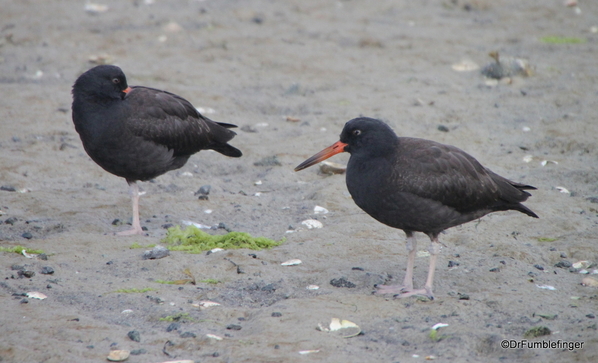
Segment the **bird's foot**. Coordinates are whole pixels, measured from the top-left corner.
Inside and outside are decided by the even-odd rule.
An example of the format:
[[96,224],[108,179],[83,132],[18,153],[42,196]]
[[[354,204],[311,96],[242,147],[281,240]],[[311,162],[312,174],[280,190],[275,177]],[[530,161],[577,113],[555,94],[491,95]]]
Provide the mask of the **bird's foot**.
[[140,235],[147,236],[147,233],[140,228],[132,228],[132,229],[115,233],[115,235],[119,236],[123,236]]
[[398,298],[403,298],[413,296],[426,296],[431,300],[435,299],[431,288],[426,287],[423,289],[413,289],[413,287],[408,287],[404,285],[377,285],[376,288],[375,294],[393,294],[393,297]]

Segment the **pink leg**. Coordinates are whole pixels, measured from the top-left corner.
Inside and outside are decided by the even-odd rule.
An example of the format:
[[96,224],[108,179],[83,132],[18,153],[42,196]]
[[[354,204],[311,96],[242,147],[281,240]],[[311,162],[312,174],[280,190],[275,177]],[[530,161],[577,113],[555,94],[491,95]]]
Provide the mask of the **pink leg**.
[[397,297],[406,297],[416,295],[424,295],[428,297],[433,300],[434,298],[432,288],[438,253],[440,252],[442,245],[438,241],[438,236],[434,236],[430,238],[432,239],[429,251],[431,255],[427,279],[423,289],[407,291]]
[[139,188],[136,182],[132,181],[133,182],[129,182],[129,188],[131,196],[133,211],[133,216],[132,229],[116,233],[116,235],[123,236],[138,234],[144,235],[146,233],[142,229],[140,224],[139,211]]
[[402,294],[413,290],[413,272],[416,253],[417,242],[415,237],[412,232],[406,232],[407,236],[406,246],[408,253],[406,272],[402,285],[386,285],[376,286],[375,294]]

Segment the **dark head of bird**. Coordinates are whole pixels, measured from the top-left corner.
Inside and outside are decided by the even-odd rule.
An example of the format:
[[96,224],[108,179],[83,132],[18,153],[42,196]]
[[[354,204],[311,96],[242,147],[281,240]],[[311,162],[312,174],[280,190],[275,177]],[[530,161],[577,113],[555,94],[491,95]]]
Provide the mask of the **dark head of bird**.
[[127,93],[130,89],[127,83],[126,77],[119,67],[111,65],[99,65],[85,72],[78,78],[73,86],[72,92],[74,97],[84,97],[104,101],[108,101],[116,99],[124,99]]
[[348,152],[355,156],[363,156],[374,157],[389,154],[396,145],[398,138],[392,129],[382,121],[365,117],[360,117],[351,120],[346,123],[340,135],[340,141],[314,155],[295,168],[295,171],[299,171],[322,161],[342,152]]

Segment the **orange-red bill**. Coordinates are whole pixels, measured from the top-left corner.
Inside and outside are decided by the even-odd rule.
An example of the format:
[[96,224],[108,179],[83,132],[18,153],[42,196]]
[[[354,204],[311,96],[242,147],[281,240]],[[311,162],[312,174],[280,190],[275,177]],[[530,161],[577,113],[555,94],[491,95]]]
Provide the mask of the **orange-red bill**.
[[331,157],[332,156],[345,151],[346,143],[339,141],[331,146],[326,148],[309,158],[299,165],[293,170],[299,171],[311,166]]
[[128,93],[133,89],[130,87],[128,87],[124,90],[123,91],[124,93]]

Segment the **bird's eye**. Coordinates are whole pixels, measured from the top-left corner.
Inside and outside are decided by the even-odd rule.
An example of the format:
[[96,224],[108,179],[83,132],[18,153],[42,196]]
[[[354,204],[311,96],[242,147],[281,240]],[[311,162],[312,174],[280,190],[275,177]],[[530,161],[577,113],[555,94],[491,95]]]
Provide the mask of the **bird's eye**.
[[112,82],[115,84],[119,84],[120,82],[121,81],[117,78],[113,78],[115,79],[112,79]]
[[351,133],[355,136],[359,136],[361,134],[361,130],[357,129],[355,130]]

